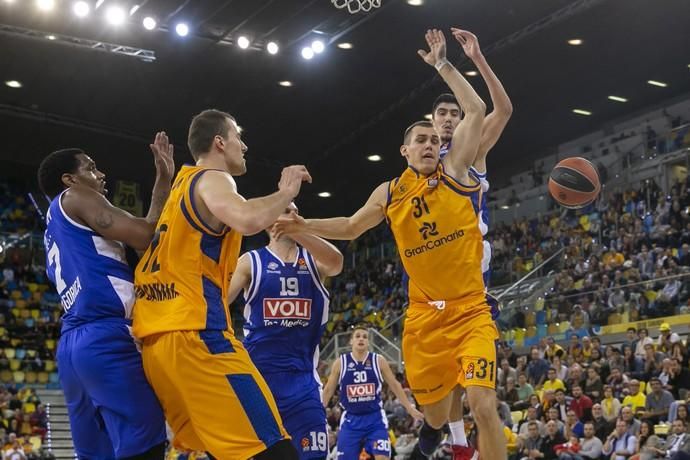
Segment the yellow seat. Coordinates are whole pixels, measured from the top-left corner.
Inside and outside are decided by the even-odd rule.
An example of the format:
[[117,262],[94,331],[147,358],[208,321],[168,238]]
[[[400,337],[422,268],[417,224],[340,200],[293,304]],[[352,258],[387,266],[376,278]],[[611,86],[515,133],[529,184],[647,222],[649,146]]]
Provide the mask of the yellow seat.
[[10,340],[10,344],[15,348],[22,344],[23,340],[20,338],[13,338]]
[[13,379],[15,383],[24,383],[25,379],[25,373],[21,371],[17,371],[13,372]]
[[526,332],[526,329],[522,328],[517,328],[515,331],[515,340],[518,341],[524,341],[525,336]]
[[524,417],[523,411],[512,411],[511,414],[511,418],[513,422],[513,424],[518,424]]
[[10,295],[10,298],[14,300],[20,299],[22,296],[22,292],[19,290],[13,290]]
[[21,311],[20,309],[20,317],[24,319],[28,319],[30,316],[30,311],[26,309],[22,309]]
[[15,357],[15,349],[13,348],[5,348],[4,350],[5,356],[9,359],[11,359]]
[[552,323],[547,326],[547,334],[551,336],[556,335],[559,333],[559,327],[555,324],[557,323]]
[[530,326],[535,326],[536,324],[536,315],[532,310],[525,315],[525,325],[529,327]]
[[40,311],[36,309],[31,309],[33,310],[30,310],[31,317],[35,319],[38,319],[40,315]]
[[654,434],[658,435],[665,436],[668,434],[670,426],[665,424],[659,424],[654,426]]
[[37,351],[35,350],[27,350],[27,357],[31,358],[35,358],[37,354]]
[[18,371],[21,366],[21,361],[17,359],[11,359],[10,362],[10,370],[13,371]]
[[608,325],[613,325],[622,323],[621,322],[621,315],[617,313],[612,313],[614,314],[609,315],[608,320]]
[[37,376],[36,372],[30,371],[26,373],[26,383],[29,384],[33,384],[37,382]]
[[47,360],[44,362],[45,366],[45,371],[47,372],[51,372],[55,370],[56,368],[56,366],[55,361],[51,360]]
[[45,345],[48,350],[54,350],[55,348],[55,340],[51,339],[47,339],[45,342]]
[[37,451],[41,449],[42,445],[42,440],[40,436],[32,436],[28,439],[32,446],[33,450],[33,451]]
[[21,311],[22,312],[23,312],[27,305],[27,304],[26,300],[22,299],[19,299],[15,301],[15,307]]
[[536,336],[537,332],[537,330],[535,326],[531,326],[527,328],[527,331],[525,336],[526,338],[530,338]]
[[0,371],[0,380],[4,383],[8,383],[12,382],[13,378],[13,377],[12,373],[8,370],[4,370]]
[[9,311],[16,317],[14,318],[18,318],[20,314],[20,310],[16,308],[13,308]]
[[559,323],[559,331],[560,333],[564,333],[570,329],[570,322],[568,321],[564,321]]
[[[36,405],[33,403],[24,403],[23,405],[23,409],[25,414],[30,414],[36,411]],[[29,373],[27,373],[27,378]],[[27,379],[27,383],[29,383],[28,381]]]
[[27,283],[27,287],[30,292],[33,293],[37,291],[38,289],[38,284],[36,283]]
[[49,381],[49,373],[47,372],[39,372],[38,375],[38,382],[41,384],[47,384]]

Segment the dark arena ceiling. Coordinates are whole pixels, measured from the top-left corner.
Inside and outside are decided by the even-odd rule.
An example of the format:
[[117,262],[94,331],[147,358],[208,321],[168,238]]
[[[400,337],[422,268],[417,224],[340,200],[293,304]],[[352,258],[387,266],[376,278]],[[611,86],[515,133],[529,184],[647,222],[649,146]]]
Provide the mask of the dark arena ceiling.
[[[153,169],[147,144],[157,130],[166,130],[176,145],[177,164],[191,161],[185,145],[188,120],[203,108],[219,108],[234,114],[244,129],[248,152],[249,173],[237,182],[247,198],[275,190],[281,166],[302,162],[311,170],[315,184],[305,187],[298,202],[304,214],[324,216],[355,211],[377,184],[398,175],[404,165],[398,150],[404,128],[430,111],[431,101],[446,88],[416,54],[427,28],[459,26],[477,33],[486,57],[508,90],[515,108],[511,122],[489,158],[490,174],[500,180],[528,167],[530,161],[562,142],[605,126],[608,122],[690,93],[690,2],[686,0],[410,0],[382,0],[381,8],[353,15],[335,8],[329,0],[113,0],[88,2],[91,14],[81,19],[73,14],[73,0],[55,0],[53,11],[40,11],[35,0],[0,0],[0,81],[21,81],[20,89],[0,84],[1,162],[4,176],[11,175],[10,165],[20,165],[15,171],[32,171],[43,155],[57,148],[80,146],[88,150],[111,179],[138,179],[148,190]],[[112,43],[154,52],[155,61],[90,48],[87,41]],[[474,69],[455,42],[449,42],[449,56],[464,72]],[[318,38],[326,44],[325,50],[310,60],[302,59],[301,50]],[[123,25],[108,25],[103,17],[110,8],[120,6],[125,12]],[[490,100],[481,77],[468,77],[489,104]],[[156,28],[150,32],[141,25],[145,16],[156,18]],[[174,32],[179,22],[188,24],[189,34],[182,38]],[[250,39],[249,49],[240,49],[237,41],[242,34]],[[281,48],[272,56],[264,49],[270,40]],[[575,107],[593,112],[590,117],[573,114]],[[609,101],[609,94],[628,98],[626,103]],[[666,82],[666,88],[648,85],[648,79]],[[367,161],[371,154],[381,155],[382,162]],[[569,39],[582,39],[581,46],[569,46]],[[316,196],[325,190],[333,194],[329,199]],[[352,49],[341,49],[337,44],[350,43]],[[293,86],[280,86],[280,81],[291,81]]]

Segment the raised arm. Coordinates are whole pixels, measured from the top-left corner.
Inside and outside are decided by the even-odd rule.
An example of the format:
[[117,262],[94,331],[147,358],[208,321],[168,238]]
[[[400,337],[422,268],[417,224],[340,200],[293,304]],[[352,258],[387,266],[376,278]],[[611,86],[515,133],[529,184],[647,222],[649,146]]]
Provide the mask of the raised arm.
[[291,236],[292,239],[307,250],[313,257],[322,280],[328,277],[337,276],[342,271],[344,259],[343,254],[331,243],[319,237],[308,234],[296,234]]
[[405,392],[393,373],[388,362],[378,354],[377,357],[377,362],[383,378],[386,383],[397,398],[409,414],[414,418],[418,420],[423,420],[424,416],[409,400]]
[[446,43],[444,34],[436,29],[427,31],[425,37],[430,49],[429,53],[419,49],[419,54],[427,64],[434,66],[452,91],[465,115],[453,133],[451,149],[443,161],[450,174],[460,179],[464,178],[475,160],[481,139],[482,125],[485,118],[486,105],[473,88],[456,68],[446,59]]
[[323,389],[322,400],[324,407],[328,407],[330,401],[334,394],[338,384],[340,378],[341,368],[340,359],[336,359],[332,366],[331,372],[327,382]]
[[237,297],[241,291],[248,288],[251,282],[251,265],[249,253],[245,253],[239,258],[237,266],[231,277],[228,295],[228,303],[233,302]]
[[174,147],[169,142],[166,132],[157,132],[154,143],[149,145],[154,157],[154,161],[156,170],[156,178],[152,192],[151,203],[146,218],[148,222],[155,225],[159,219],[171,189],[171,182],[175,172],[174,157]]
[[325,238],[337,240],[351,240],[355,239],[368,230],[378,225],[386,217],[384,212],[387,200],[388,181],[378,186],[373,192],[365,204],[356,213],[349,217],[341,217],[325,219],[304,219],[298,216],[291,219],[280,219],[274,227],[277,237],[284,234],[292,236],[299,233],[308,233]]
[[253,235],[267,228],[276,221],[290,203],[298,194],[303,181],[311,182],[311,177],[304,166],[291,166],[283,169],[278,191],[268,196],[246,200],[238,193],[234,179],[226,172],[212,170],[205,172],[196,185],[199,199],[212,215],[224,224],[244,235]]
[[473,62],[479,71],[489,90],[493,109],[491,113],[487,115],[483,122],[481,140],[473,166],[481,173],[486,172],[486,157],[490,149],[496,144],[509,120],[513,111],[512,103],[503,85],[487,62],[481,51],[477,37],[471,32],[456,28],[451,28],[453,35],[462,46],[465,53]]

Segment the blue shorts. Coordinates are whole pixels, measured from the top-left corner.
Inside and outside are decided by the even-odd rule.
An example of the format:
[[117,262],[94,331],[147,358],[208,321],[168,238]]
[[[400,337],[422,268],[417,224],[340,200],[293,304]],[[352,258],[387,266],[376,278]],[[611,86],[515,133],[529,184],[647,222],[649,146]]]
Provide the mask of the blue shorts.
[[83,325],[63,333],[58,346],[57,355],[59,377],[65,396],[75,449],[79,458],[94,460],[122,458],[141,454],[166,440],[165,420],[160,404],[144,375],[141,356],[124,320],[102,320]]
[[316,380],[314,373],[267,373],[263,375],[274,397],[285,428],[292,438],[291,440],[301,459],[325,459],[329,453],[326,413],[321,400],[320,382]]
[[345,411],[342,416],[337,441],[337,445],[338,459],[348,460],[353,459],[359,459],[360,452],[364,448],[369,455],[391,456],[391,445],[387,427],[387,420],[383,411],[368,414],[360,415],[351,414]]

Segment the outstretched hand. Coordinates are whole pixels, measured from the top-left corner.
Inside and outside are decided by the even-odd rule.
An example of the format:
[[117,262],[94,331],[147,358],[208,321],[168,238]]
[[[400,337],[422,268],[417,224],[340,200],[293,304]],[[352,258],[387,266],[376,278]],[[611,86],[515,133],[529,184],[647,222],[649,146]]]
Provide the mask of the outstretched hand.
[[461,45],[466,55],[472,60],[479,59],[482,55],[478,40],[478,38],[471,32],[453,27],[451,30],[454,37]]
[[167,134],[163,131],[157,132],[153,144],[149,145],[154,157],[154,161],[157,173],[163,178],[167,180],[172,180],[175,171],[174,158],[174,146],[170,144]]
[[429,48],[429,52],[419,49],[418,53],[423,60],[429,65],[434,66],[438,63],[446,59],[446,41],[443,32],[437,29],[434,29],[426,31],[425,38]]
[[306,181],[310,183],[312,182],[311,176],[305,166],[301,165],[286,166],[282,171],[281,176],[278,186],[279,190],[289,194],[290,198],[295,198],[299,193],[302,183]]

